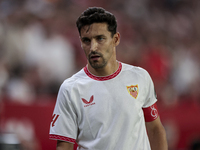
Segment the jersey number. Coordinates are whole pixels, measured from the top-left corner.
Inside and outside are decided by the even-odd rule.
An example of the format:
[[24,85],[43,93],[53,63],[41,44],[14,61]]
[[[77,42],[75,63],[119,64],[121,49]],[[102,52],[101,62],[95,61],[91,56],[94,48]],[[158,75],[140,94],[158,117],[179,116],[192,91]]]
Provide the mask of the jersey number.
[[56,122],[59,116],[60,115],[53,114],[52,119],[52,127],[55,126],[55,122]]

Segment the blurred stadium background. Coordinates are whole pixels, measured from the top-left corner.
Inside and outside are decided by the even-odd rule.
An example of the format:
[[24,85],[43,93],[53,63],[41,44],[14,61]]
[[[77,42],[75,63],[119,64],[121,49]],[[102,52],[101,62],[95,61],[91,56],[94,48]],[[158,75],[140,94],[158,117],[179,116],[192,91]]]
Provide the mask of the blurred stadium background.
[[150,74],[155,84],[155,88],[157,92],[159,110],[161,119],[166,129],[169,146],[169,150],[199,150],[200,136],[200,16],[200,0],[108,0],[93,1],[87,0],[0,0],[0,145],[2,150],[55,150],[56,142],[48,139],[48,134],[54,105],[59,87],[63,80],[85,66],[86,60],[80,45],[78,32],[75,25],[75,22],[80,13],[88,7],[97,6],[103,7],[116,15],[118,22],[118,29],[121,34],[121,42],[117,49],[117,56],[120,61],[145,68]]

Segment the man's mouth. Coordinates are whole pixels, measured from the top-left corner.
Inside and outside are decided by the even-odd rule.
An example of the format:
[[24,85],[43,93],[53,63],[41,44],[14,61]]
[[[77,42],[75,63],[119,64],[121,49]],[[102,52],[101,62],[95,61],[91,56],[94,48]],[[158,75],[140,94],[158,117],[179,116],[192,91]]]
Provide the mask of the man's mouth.
[[101,57],[98,55],[92,55],[91,54],[90,59],[95,60],[97,60]]

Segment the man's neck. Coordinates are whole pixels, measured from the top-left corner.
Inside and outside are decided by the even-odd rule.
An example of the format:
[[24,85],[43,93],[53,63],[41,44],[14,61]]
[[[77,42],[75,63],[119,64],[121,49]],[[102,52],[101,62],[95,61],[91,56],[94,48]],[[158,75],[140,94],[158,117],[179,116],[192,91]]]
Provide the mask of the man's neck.
[[90,73],[96,76],[106,76],[111,75],[115,72],[116,72],[119,66],[119,65],[118,61],[115,61],[115,62],[107,64],[104,68],[99,68],[97,69],[93,68],[89,63],[88,65],[88,69]]

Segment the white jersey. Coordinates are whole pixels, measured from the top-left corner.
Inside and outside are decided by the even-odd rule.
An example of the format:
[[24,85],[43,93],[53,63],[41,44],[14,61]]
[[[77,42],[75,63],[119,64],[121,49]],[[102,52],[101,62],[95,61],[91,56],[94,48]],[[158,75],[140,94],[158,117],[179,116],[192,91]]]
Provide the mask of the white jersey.
[[147,72],[143,69],[139,67],[136,67],[119,62],[119,68],[114,74],[104,77],[98,77],[91,74],[86,67],[68,79],[64,81],[60,88],[57,99],[53,115],[53,120],[50,129],[50,137],[51,139],[67,141],[72,143],[77,142],[78,144],[78,150],[150,150],[150,146],[146,130],[143,109],[152,106],[157,100],[154,91],[154,86],[152,80]]

